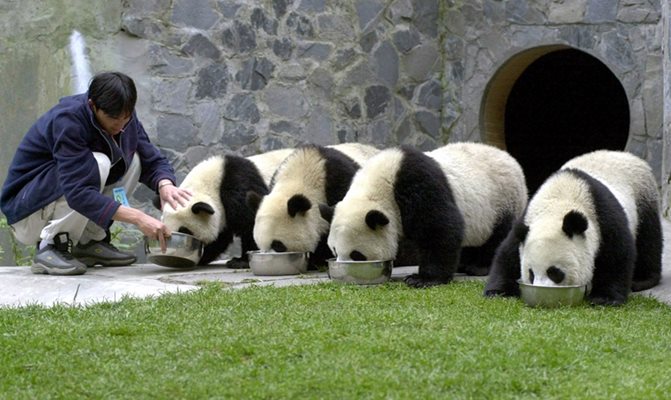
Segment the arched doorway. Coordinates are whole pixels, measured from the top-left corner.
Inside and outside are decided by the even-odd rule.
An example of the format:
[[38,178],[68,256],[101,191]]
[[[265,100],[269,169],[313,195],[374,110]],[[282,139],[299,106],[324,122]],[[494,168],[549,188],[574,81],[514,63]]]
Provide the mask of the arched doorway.
[[485,136],[498,140],[498,144],[516,158],[524,170],[530,194],[534,192],[546,178],[570,158],[597,149],[623,150],[629,134],[630,118],[628,100],[625,92],[617,77],[600,61],[587,53],[571,48],[547,48],[527,57],[527,63],[518,61],[515,72],[508,71],[508,93],[497,93],[493,97],[506,97],[498,106],[497,115],[503,120],[496,123],[498,131],[490,129]]

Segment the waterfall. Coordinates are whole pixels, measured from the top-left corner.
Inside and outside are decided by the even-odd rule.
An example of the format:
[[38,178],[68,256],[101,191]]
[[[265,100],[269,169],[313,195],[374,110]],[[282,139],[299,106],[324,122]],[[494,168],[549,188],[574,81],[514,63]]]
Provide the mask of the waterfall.
[[72,61],[72,88],[74,94],[86,92],[92,75],[89,61],[85,53],[85,42],[83,36],[75,29],[70,36],[70,50]]

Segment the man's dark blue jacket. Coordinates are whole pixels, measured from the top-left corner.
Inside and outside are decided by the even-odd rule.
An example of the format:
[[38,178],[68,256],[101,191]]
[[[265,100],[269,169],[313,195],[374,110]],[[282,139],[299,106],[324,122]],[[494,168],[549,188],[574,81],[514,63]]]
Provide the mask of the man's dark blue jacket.
[[106,185],[114,184],[124,175],[132,160],[134,153],[138,153],[141,163],[140,182],[155,190],[160,179],[168,179],[175,183],[174,171],[169,162],[150,141],[142,125],[134,113],[128,125],[117,136],[119,144],[99,126],[88,103],[88,95],[85,93],[62,98],[58,104],[41,116],[29,130],[19,145],[9,169],[0,197],[0,208],[6,217],[9,224],[14,224],[64,195],[70,207],[102,227],[108,228],[120,204],[113,199],[100,193],[100,177],[98,167],[92,152],[102,152],[110,158],[112,166]]

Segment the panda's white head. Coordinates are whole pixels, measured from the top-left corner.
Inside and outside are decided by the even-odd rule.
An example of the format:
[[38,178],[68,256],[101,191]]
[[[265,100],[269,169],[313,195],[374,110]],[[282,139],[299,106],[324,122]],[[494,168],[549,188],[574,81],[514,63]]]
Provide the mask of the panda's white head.
[[223,179],[224,169],[224,157],[213,157],[203,161],[194,167],[185,178],[180,187],[191,190],[192,196],[185,206],[174,209],[167,203],[163,206],[162,219],[163,223],[174,232],[188,233],[194,236],[205,244],[213,243],[226,225],[226,220],[224,207],[220,197],[220,186]]
[[217,202],[208,199],[204,199],[196,193],[185,207],[178,207],[177,211],[168,204],[164,206],[162,221],[171,231],[185,233],[192,235],[205,244],[213,243],[223,229],[225,219],[222,208],[217,208]]
[[599,245],[599,229],[596,223],[593,202],[586,184],[570,174],[560,173],[550,178],[538,191],[530,202],[525,219],[525,225],[516,227],[516,233],[521,241],[520,247],[521,275],[522,281],[529,284],[549,286],[584,285],[590,284],[593,276],[594,264]]
[[261,251],[292,252],[313,252],[317,247],[322,236],[326,234],[329,226],[328,222],[321,217],[318,206],[305,195],[301,193],[285,193],[279,190],[262,197],[250,194],[248,201],[253,208],[258,207],[253,232],[254,240]]
[[383,151],[368,160],[364,166],[355,174],[347,194],[335,207],[332,213],[331,226],[327,243],[332,252],[342,261],[353,260],[357,261],[370,260],[390,260],[396,257],[402,229],[399,209],[394,197],[394,188],[397,174],[405,154],[398,149],[392,148]]
[[314,252],[323,236],[328,232],[328,222],[321,218],[318,207],[326,199],[325,188],[326,184],[325,159],[316,147],[310,146],[297,149],[283,161],[274,174],[271,191],[265,196],[248,196],[248,206],[256,210],[253,237],[260,251],[295,252]]
[[[346,198],[339,202],[333,210],[330,232],[327,241],[328,245],[339,261],[391,260],[395,258],[398,250],[399,236],[399,223],[395,213],[388,210],[383,205],[376,202],[350,199]],[[322,206],[322,211],[325,217],[328,217],[328,211]]]

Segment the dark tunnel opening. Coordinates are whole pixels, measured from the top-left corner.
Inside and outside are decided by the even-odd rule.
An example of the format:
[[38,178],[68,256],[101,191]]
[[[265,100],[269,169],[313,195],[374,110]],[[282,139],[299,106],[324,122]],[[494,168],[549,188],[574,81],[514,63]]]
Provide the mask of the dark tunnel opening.
[[562,49],[543,55],[528,66],[514,83],[506,102],[504,125],[506,148],[519,162],[524,170],[530,195],[534,193],[544,180],[569,159],[596,149],[624,150],[629,133],[630,115],[627,96],[617,77],[599,60],[581,51],[573,49]]

